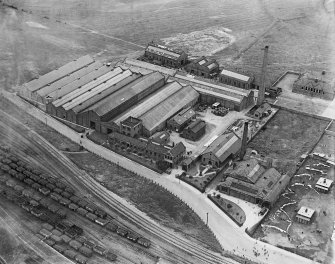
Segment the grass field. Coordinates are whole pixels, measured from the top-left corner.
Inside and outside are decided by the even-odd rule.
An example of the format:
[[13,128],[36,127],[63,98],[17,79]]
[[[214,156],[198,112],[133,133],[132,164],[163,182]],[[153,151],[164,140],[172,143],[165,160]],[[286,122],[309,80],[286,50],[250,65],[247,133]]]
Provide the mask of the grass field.
[[[255,237],[260,238],[265,241],[272,244],[281,246],[291,251],[296,252],[310,258],[320,261],[320,263],[331,263],[332,256],[331,253],[332,244],[330,238],[333,231],[333,223],[335,219],[334,210],[334,190],[327,194],[319,193],[314,187],[319,177],[326,177],[334,180],[334,169],[331,170],[328,165],[313,158],[308,158],[303,165],[292,179],[288,187],[272,209],[256,232]],[[312,220],[311,224],[307,225],[299,223],[295,220],[296,212],[302,206],[306,206],[315,210],[315,215]],[[312,167],[315,171],[307,169]]]
[[286,110],[280,110],[253,139],[249,142],[248,147],[256,150],[261,154],[273,158],[274,162],[273,166],[282,173],[288,173],[292,176],[296,168],[296,165],[301,155],[307,153],[312,150],[312,149],[321,136],[324,130],[329,122],[301,114],[294,113]]
[[97,180],[104,183],[105,186],[113,192],[129,201],[142,211],[160,223],[181,233],[186,234],[188,238],[199,242],[204,246],[206,246],[216,251],[220,252],[220,247],[217,241],[206,225],[202,221],[190,208],[170,193],[147,179],[139,176],[90,153],[85,153],[81,154],[67,154],[70,159],[81,168],[85,170],[89,173]]
[[129,0],[77,0],[69,1],[43,0],[5,0],[17,6],[19,10],[0,7],[0,55],[2,59],[0,84],[7,89],[27,81],[36,76],[47,72],[73,59],[88,53],[95,54],[97,58],[108,59],[139,55],[147,43],[152,40],[163,40],[175,47],[182,45],[190,51],[190,55],[211,54],[226,68],[237,69],[255,74],[258,80],[262,59],[262,47],[266,44],[270,44],[268,82],[272,82],[287,69],[320,72],[325,69],[330,78],[334,72],[332,43],[335,38],[334,28],[332,23],[333,13],[325,9],[321,0],[284,0],[279,2],[275,0],[243,0],[239,1],[231,0],[224,1],[218,0],[203,1],[199,0],[145,0],[141,1]]

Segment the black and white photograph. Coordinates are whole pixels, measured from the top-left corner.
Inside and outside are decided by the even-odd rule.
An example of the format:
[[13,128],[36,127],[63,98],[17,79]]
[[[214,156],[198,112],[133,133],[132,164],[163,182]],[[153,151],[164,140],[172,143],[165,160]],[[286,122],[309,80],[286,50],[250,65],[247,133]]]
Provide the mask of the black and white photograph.
[[0,0],[0,264],[301,264],[335,264],[335,0]]

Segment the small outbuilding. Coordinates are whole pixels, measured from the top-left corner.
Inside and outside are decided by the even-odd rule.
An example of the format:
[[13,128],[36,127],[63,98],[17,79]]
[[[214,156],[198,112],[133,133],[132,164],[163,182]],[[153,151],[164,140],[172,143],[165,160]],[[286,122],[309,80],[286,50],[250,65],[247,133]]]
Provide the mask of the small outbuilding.
[[167,126],[168,128],[176,131],[176,132],[180,132],[188,125],[191,120],[195,118],[196,114],[194,110],[190,107],[181,111],[169,120],[167,122]]
[[186,71],[192,74],[207,78],[212,78],[218,75],[219,71],[219,65],[215,59],[210,59],[203,56],[199,58],[190,62],[185,68]]
[[327,193],[328,193],[333,183],[333,181],[329,179],[323,178],[325,177],[320,177],[315,186],[315,189],[320,192]]
[[315,212],[315,210],[309,208],[304,206],[302,206],[298,212],[296,216],[297,221],[304,224],[308,224],[310,223],[313,216]]
[[205,133],[206,131],[206,125],[205,121],[198,119],[189,124],[183,131],[181,135],[183,137],[190,140],[195,141],[199,140]]

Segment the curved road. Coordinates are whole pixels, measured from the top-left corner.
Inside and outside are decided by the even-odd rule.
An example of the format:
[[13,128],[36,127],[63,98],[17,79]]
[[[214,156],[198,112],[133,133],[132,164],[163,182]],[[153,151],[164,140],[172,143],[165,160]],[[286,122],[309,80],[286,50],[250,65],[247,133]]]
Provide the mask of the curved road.
[[[216,235],[223,248],[233,251],[248,258],[258,262],[277,264],[302,264],[313,263],[313,261],[254,239],[250,237],[219,209],[204,195],[200,193],[188,185],[179,183],[177,179],[158,174],[115,153],[95,144],[86,138],[81,139],[79,134],[34,107],[23,101],[14,95],[6,93],[4,95],[17,105],[36,118],[44,122],[47,120],[48,125],[75,142],[80,143],[88,150],[98,155],[115,163],[118,162],[122,167],[131,168],[139,174],[150,179],[166,188],[185,202],[205,221],[207,212],[209,215],[208,225]],[[187,249],[194,253],[199,255],[202,251],[188,244]],[[269,255],[261,255],[255,259],[254,252],[255,248],[259,253],[266,249]],[[52,146],[47,147],[53,155],[59,156],[61,153],[57,154],[57,150],[52,151]],[[100,190],[104,193],[106,189],[99,185]],[[108,196],[113,196],[113,193],[109,192]],[[130,210],[137,210],[135,207]],[[49,143],[45,142],[44,146]],[[83,175],[83,179],[87,177]]]

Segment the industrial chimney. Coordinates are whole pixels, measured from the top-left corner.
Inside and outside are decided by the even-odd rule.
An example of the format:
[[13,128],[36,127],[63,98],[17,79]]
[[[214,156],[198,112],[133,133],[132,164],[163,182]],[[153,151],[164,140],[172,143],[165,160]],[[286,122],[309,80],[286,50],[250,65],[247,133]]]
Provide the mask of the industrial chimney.
[[240,161],[241,159],[242,161],[245,154],[247,145],[248,135],[248,121],[247,121],[245,122],[244,123],[244,129],[242,139],[242,144],[239,157]]
[[268,60],[268,52],[269,46],[265,46],[264,50],[264,54],[262,67],[261,78],[261,82],[258,94],[257,103],[258,106],[262,104],[264,100],[265,94],[265,83],[266,71]]

